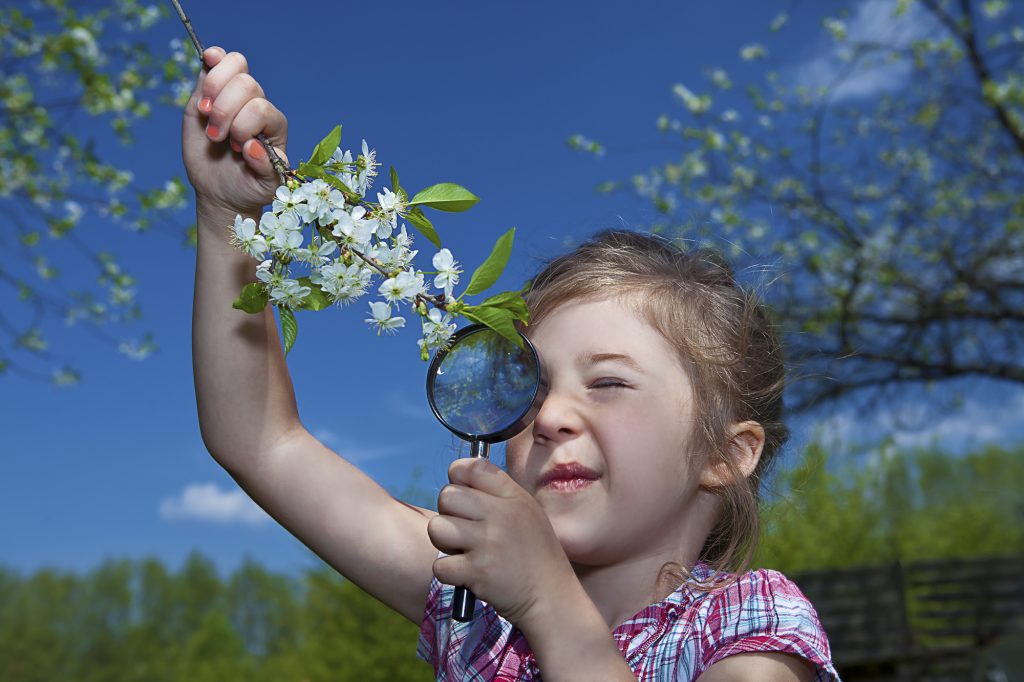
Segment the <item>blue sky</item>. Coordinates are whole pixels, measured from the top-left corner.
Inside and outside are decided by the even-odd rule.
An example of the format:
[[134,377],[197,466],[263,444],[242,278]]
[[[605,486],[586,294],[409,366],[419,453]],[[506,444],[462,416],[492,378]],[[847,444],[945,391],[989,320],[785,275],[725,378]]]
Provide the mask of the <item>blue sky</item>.
[[[386,3],[268,3],[191,2],[185,5],[203,42],[243,51],[269,97],[289,116],[292,160],[302,157],[336,123],[344,123],[343,146],[354,147],[365,137],[412,191],[439,181],[458,181],[483,199],[467,214],[434,214],[443,240],[470,269],[485,257],[497,236],[512,226],[519,228],[512,261],[499,287],[514,288],[565,246],[605,227],[641,227],[654,217],[652,209],[631,195],[598,196],[593,189],[601,181],[624,178],[675,153],[654,128],[658,114],[678,111],[673,83],[701,84],[703,66],[723,66],[738,83],[753,69],[737,57],[739,47],[765,38],[766,26],[786,3],[725,0],[716,3],[646,2],[550,2],[486,3],[393,1]],[[229,477],[207,455],[199,435],[191,376],[190,324],[194,252],[159,234],[139,237],[92,220],[81,233],[113,250],[138,278],[138,296],[146,315],[134,333],[152,329],[161,350],[143,362],[128,361],[111,348],[74,329],[52,332],[82,371],[83,382],[72,390],[8,379],[2,384],[4,444],[0,450],[0,563],[26,570],[47,566],[86,569],[107,557],[156,555],[174,565],[195,548],[228,570],[247,554],[277,569],[296,569],[313,561],[307,551],[243,498]],[[378,339],[364,326],[365,302],[350,309],[299,316],[299,339],[289,361],[303,420],[311,432],[396,493],[414,483],[429,494],[443,485],[454,442],[429,413],[424,396],[425,365],[418,360],[413,332]],[[991,441],[1004,442],[1024,408],[1021,392],[975,383],[962,410],[934,416],[928,407],[936,397],[923,394],[899,411],[925,426],[901,431],[897,442],[926,445],[934,440],[955,448]],[[159,110],[138,129],[139,145],[110,152],[147,184],[181,173],[177,111]],[[831,57],[813,18],[796,16],[784,39],[767,43],[786,77],[814,79],[828,73]],[[794,423],[793,451],[820,429],[841,449],[897,425],[891,409],[860,414],[841,409]],[[608,152],[602,159],[571,152],[565,138],[578,131],[605,144]],[[905,76],[894,70],[857,85],[859,98],[897,87]],[[155,51],[185,33],[169,20],[150,35]],[[878,21],[879,0],[870,0],[857,15],[865,28]],[[80,119],[78,133],[105,136]]]

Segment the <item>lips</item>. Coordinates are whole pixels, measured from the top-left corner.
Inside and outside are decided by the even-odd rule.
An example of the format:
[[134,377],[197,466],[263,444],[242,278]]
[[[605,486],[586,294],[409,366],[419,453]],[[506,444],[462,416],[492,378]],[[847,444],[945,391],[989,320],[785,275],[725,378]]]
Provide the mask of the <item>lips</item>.
[[578,489],[599,478],[597,473],[581,464],[573,462],[554,466],[542,475],[538,483],[538,488],[550,487],[560,489]]

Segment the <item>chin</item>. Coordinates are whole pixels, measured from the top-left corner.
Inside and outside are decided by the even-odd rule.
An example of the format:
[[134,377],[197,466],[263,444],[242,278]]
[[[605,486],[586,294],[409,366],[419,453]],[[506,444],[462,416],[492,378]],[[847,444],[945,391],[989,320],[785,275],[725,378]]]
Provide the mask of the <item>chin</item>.
[[605,542],[608,538],[596,537],[592,528],[581,527],[578,523],[557,523],[553,524],[555,532],[568,559],[574,564],[593,566],[602,565],[610,562],[611,554]]

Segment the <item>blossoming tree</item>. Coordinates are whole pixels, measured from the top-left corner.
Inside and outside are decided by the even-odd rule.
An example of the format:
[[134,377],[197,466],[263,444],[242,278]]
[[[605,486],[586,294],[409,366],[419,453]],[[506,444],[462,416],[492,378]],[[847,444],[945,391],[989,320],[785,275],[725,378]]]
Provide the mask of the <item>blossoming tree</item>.
[[[637,174],[630,183],[609,183],[605,189],[631,186],[663,214],[652,229],[725,248],[739,263],[761,273],[768,262],[769,298],[783,325],[789,354],[803,380],[793,384],[792,405],[798,409],[859,391],[891,391],[913,384],[933,384],[963,377],[983,377],[1024,385],[1024,77],[1024,13],[1020,4],[997,0],[869,0],[825,8],[819,53],[805,63],[773,63],[775,41],[742,46],[740,58],[763,68],[764,82],[737,88],[725,69],[709,68],[707,87],[674,86],[682,111],[661,117],[657,125],[679,152],[678,158]],[[773,41],[793,40],[791,19],[783,12],[771,24]],[[569,145],[601,153],[601,146],[576,136]]]

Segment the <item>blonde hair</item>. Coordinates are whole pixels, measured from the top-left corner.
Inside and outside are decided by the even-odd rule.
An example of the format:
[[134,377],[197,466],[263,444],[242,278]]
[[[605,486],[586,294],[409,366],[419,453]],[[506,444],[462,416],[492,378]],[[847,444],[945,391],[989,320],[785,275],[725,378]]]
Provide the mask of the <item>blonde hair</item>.
[[[720,514],[699,556],[717,573],[741,574],[749,568],[759,535],[758,509],[761,481],[789,433],[782,419],[785,376],[782,349],[766,307],[754,292],[741,287],[725,258],[707,248],[687,251],[660,237],[627,231],[605,231],[567,254],[550,261],[532,281],[525,296],[534,324],[566,302],[613,297],[629,302],[677,351],[693,385],[699,455],[729,471],[729,482],[712,490],[721,499]],[[764,447],[753,474],[744,478],[730,452],[730,426],[743,421],[757,421],[765,431]],[[662,573],[683,580],[690,573],[685,566],[669,563]]]

